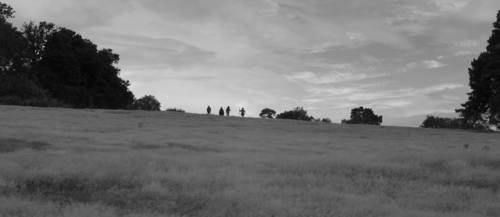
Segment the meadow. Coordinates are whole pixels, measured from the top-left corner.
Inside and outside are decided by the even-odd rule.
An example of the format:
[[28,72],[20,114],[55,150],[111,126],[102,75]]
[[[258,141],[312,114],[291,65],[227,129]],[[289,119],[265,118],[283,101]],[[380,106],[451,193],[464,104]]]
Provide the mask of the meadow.
[[500,134],[455,130],[444,130],[401,127],[333,124],[286,120],[273,120],[184,113],[113,110],[86,110],[0,106],[0,216],[209,216],[298,216],[383,217],[390,216],[421,217],[446,216],[452,217],[500,216]]

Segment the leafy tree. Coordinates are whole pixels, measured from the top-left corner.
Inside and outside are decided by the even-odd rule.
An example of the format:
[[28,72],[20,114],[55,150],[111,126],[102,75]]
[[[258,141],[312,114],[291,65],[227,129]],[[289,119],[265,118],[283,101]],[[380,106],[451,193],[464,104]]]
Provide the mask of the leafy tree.
[[37,69],[39,73],[38,77],[43,86],[56,98],[71,104],[77,108],[83,108],[94,107],[93,104],[92,94],[97,86],[98,78],[102,69],[102,65],[97,54],[97,46],[73,31],[65,28],[60,28],[48,37],[42,57]]
[[331,123],[333,122],[329,119],[331,118],[323,118],[322,117],[321,122],[327,123]]
[[493,24],[494,29],[488,41],[488,45],[485,52],[482,52],[477,59],[474,59],[471,63],[472,67],[468,69],[469,73],[469,84],[473,92],[468,93],[468,101],[460,105],[463,107],[455,110],[462,119],[465,124],[469,124],[476,128],[488,128],[491,126],[500,127],[500,10],[497,15],[497,20]]
[[127,88],[130,86],[130,82],[122,79],[119,76],[120,70],[112,65],[118,63],[120,55],[113,53],[111,49],[104,49],[97,52],[97,54],[99,57],[102,69],[100,75],[97,79],[97,85],[94,89],[94,105],[99,108],[114,109],[126,109],[133,105],[134,99],[134,94]]
[[0,103],[27,105],[33,105],[33,101],[44,102],[53,101],[54,97],[61,102],[79,108],[127,109],[131,107],[134,101],[134,94],[127,88],[131,85],[129,81],[125,81],[119,77],[120,70],[114,66],[119,60],[119,55],[114,53],[109,49],[97,50],[97,46],[73,31],[65,28],[56,28],[54,24],[41,21],[37,26],[34,22],[24,23],[20,32],[6,20],[12,18],[14,11],[10,6],[0,2],[0,96],[4,99]]
[[14,14],[15,12],[11,6],[4,3],[0,2],[0,23],[5,23],[8,18],[14,18]]
[[42,52],[44,51],[45,45],[49,36],[58,30],[53,23],[41,22],[37,26],[32,20],[28,23],[25,22],[22,26],[21,31],[25,40],[28,45],[29,54],[27,62],[28,66],[32,67],[41,60],[42,56]]
[[3,75],[7,73],[21,75],[19,74],[27,71],[23,69],[23,60],[25,56],[26,52],[26,43],[23,41],[21,33],[6,20],[9,18],[13,18],[14,11],[11,6],[5,4],[0,2],[0,75]]
[[134,100],[132,107],[133,110],[139,110],[156,111],[160,111],[160,106],[161,108],[160,102],[152,95],[146,95],[142,97],[142,98]]
[[359,107],[360,108],[355,108],[351,110],[350,120],[343,119],[341,122],[343,124],[363,124],[380,125],[382,122],[382,116],[375,115],[372,109],[371,108],[367,108]]
[[290,119],[295,120],[310,121],[313,119],[307,115],[307,111],[302,108],[304,107],[295,107],[294,109],[290,111],[286,111],[277,115],[276,118],[277,119]]
[[276,111],[272,110],[274,109],[264,108],[266,109],[263,109],[259,115],[262,118],[274,119],[274,118],[276,115]]
[[[44,45],[30,45],[33,51],[42,48],[41,59],[37,54],[33,54],[31,58],[33,64],[37,72],[37,76],[41,84],[56,98],[60,100],[71,104],[77,108],[127,109],[132,105],[134,96],[128,88],[131,82],[122,80],[119,76],[120,70],[114,66],[119,60],[119,55],[114,53],[109,49],[97,50],[97,45],[73,31],[65,28],[59,28],[55,30],[51,30],[51,25],[43,22],[37,27],[27,27],[24,29],[46,29],[38,31],[40,39],[34,40],[38,43],[42,43],[46,41]],[[42,36],[47,33],[49,36]]]
[[17,105],[42,106],[47,104],[51,100],[46,91],[37,84],[36,79],[30,78],[28,76],[31,70],[25,66],[25,62],[27,54],[27,43],[24,41],[21,33],[6,20],[9,18],[13,18],[14,11],[11,6],[5,4],[0,2],[0,104]]

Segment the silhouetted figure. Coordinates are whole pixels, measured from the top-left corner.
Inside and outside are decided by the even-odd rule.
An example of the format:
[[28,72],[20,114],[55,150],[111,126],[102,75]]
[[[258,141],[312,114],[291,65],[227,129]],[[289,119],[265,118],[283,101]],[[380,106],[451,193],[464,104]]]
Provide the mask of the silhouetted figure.
[[239,110],[241,114],[242,117],[244,117],[246,111],[245,111],[243,107],[241,110]]
[[229,116],[230,114],[230,110],[231,112],[229,105],[226,109],[226,115]]
[[222,107],[221,107],[219,111],[219,115],[222,116],[224,116],[224,111]]
[[209,105],[207,108],[207,113],[210,114],[211,113],[211,109]]

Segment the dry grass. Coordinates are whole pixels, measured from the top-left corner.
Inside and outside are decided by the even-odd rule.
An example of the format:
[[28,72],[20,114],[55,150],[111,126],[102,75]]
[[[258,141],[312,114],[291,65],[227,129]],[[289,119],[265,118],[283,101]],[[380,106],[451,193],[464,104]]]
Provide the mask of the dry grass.
[[[7,106],[0,106],[0,216],[361,216],[451,216],[500,216],[500,182],[499,133],[477,133],[454,130],[439,130],[300,122],[285,120],[272,120],[163,112],[51,109]],[[464,144],[470,144],[465,151]]]

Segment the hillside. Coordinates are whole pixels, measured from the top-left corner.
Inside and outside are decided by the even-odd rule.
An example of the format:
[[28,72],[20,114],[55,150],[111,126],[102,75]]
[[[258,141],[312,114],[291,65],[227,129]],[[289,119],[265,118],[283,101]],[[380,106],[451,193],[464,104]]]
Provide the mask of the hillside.
[[[499,133],[478,133],[455,130],[439,130],[399,127],[330,124],[285,120],[271,120],[186,113],[109,110],[83,110],[0,106],[0,216],[321,216],[500,216],[500,186]],[[464,144],[469,144],[469,148],[464,150]]]

